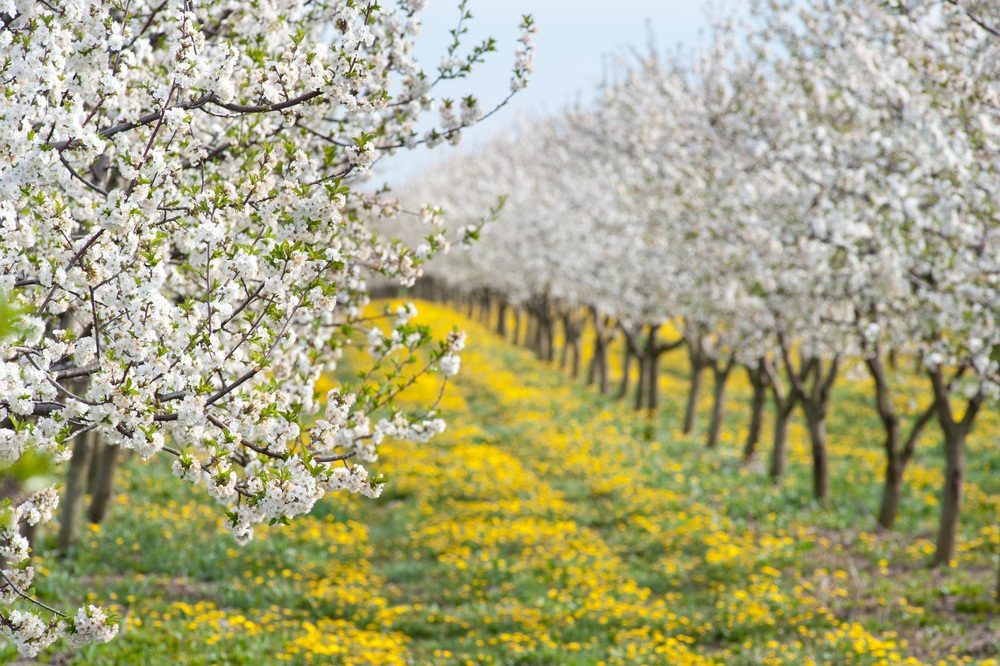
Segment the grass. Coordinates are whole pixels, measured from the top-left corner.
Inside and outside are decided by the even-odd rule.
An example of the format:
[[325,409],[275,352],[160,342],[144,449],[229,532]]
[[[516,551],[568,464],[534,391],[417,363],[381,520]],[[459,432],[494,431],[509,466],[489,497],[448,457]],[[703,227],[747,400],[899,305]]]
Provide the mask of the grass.
[[[739,464],[749,392],[741,377],[734,379],[726,430],[719,450],[705,451],[699,433],[689,437],[677,432],[687,380],[682,351],[664,357],[663,411],[652,425],[614,401],[604,399],[448,309],[421,303],[422,319],[445,331],[454,323],[471,332],[462,372],[443,398],[448,432],[428,444],[386,443],[379,467],[390,483],[377,502],[343,496],[327,498],[310,516],[266,531],[245,548],[236,547],[219,525],[219,512],[209,499],[170,477],[167,465],[125,465],[111,517],[88,531],[73,554],[38,579],[41,597],[70,606],[85,599],[119,606],[126,623],[117,641],[76,654],[50,654],[54,662],[89,664],[253,664],[266,663],[415,664],[763,664],[996,663],[1000,624],[993,596],[1000,531],[1000,420],[995,410],[985,413],[969,445],[969,466],[959,559],[952,568],[929,570],[940,482],[941,445],[932,429],[921,443],[908,475],[897,532],[874,531],[882,465],[878,422],[864,380],[848,379],[839,384],[830,418],[832,502],[823,508],[811,500],[807,440],[801,422],[792,426],[789,476],[779,487],[768,483],[761,463]],[[412,399],[431,402],[438,387],[420,382]]]

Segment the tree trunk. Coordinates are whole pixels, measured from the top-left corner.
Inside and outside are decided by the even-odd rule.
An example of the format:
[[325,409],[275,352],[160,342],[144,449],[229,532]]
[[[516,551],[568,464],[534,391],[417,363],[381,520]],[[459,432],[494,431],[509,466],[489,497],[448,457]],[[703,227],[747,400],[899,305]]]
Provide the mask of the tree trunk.
[[717,364],[712,367],[714,380],[713,393],[713,402],[706,448],[712,449],[717,448],[724,415],[726,386],[733,363],[730,359],[725,366],[721,367]]
[[498,307],[498,313],[497,334],[501,337],[506,338],[507,334],[507,313],[508,307],[505,301],[500,301]]
[[565,369],[569,366],[572,378],[577,378],[579,374],[579,357],[580,353],[579,344],[579,338],[581,334],[581,326],[574,317],[572,313],[567,313],[561,317],[562,324],[564,335],[563,344],[560,356],[560,368]]
[[660,367],[660,354],[654,352],[648,355],[647,380],[647,399],[646,406],[651,416],[654,414],[659,407],[659,389]]
[[604,341],[601,345],[600,354],[598,358],[599,391],[602,396],[606,396],[609,389],[609,367],[607,350],[608,342]]
[[61,520],[57,541],[57,550],[61,556],[65,556],[76,540],[79,529],[87,477],[88,467],[95,438],[94,432],[90,431],[79,435],[75,438],[74,445],[66,476],[66,485],[62,502]]
[[548,346],[551,342],[550,327],[550,323],[546,313],[544,307],[539,307],[535,315],[536,323],[536,354],[540,361],[544,361],[549,360],[549,353]]
[[529,319],[528,329],[531,349],[537,358],[541,360],[543,356],[542,345],[542,341],[543,331],[540,317],[534,313]]
[[826,426],[825,428],[826,415],[825,410],[821,408],[810,407],[806,409],[806,414],[811,446],[812,460],[813,490],[814,497],[821,502],[826,502],[828,498],[829,486],[829,477]]
[[544,345],[545,349],[544,356],[544,360],[548,362],[553,362],[555,357],[555,328],[553,320],[550,316],[546,315],[544,322]]
[[748,461],[754,457],[760,437],[767,397],[766,388],[766,379],[762,369],[753,370],[748,367],[747,372],[753,388],[753,393],[751,409],[751,418],[746,441],[743,450],[743,460]]
[[[877,524],[884,529],[892,529],[897,517],[902,491],[903,466],[899,456],[889,453],[890,445],[886,444],[887,460],[885,471],[885,477]],[[892,451],[899,450],[893,447]]]
[[933,561],[934,565],[948,565],[955,557],[959,520],[961,510],[965,469],[965,443],[966,433],[960,425],[950,425],[944,429],[945,464],[945,477],[942,492],[940,521],[935,554]]
[[937,400],[911,423],[908,435],[904,443],[902,439],[902,422],[893,405],[889,380],[883,362],[883,354],[877,347],[874,352],[865,362],[875,386],[875,405],[883,425],[885,435],[884,446],[886,461],[883,490],[877,521],[879,527],[883,529],[892,529],[898,514],[901,500],[903,476],[906,468],[914,453],[916,444],[922,430],[937,411]]
[[629,345],[625,343],[623,353],[622,374],[618,399],[622,399],[627,396],[630,383],[631,368],[634,355]]
[[639,372],[635,395],[635,402],[634,409],[640,412],[645,404],[646,397],[648,366],[648,358],[645,356],[637,356]]
[[835,356],[824,365],[824,359],[816,357],[803,361],[801,367],[804,379],[800,379],[800,386],[809,386],[800,393],[806,418],[810,441],[814,497],[822,503],[827,501],[829,493],[829,470],[826,421],[833,386],[839,371],[840,361],[839,356]]
[[602,337],[599,332],[595,335],[592,356],[588,368],[586,380],[586,385],[591,386],[596,382],[600,371],[599,367],[601,355],[606,356]]
[[581,357],[580,340],[581,339],[578,330],[575,334],[571,344],[571,377],[575,379],[579,378]]
[[481,299],[480,322],[481,323],[489,327],[491,321],[492,307],[492,300],[489,294],[484,294]]
[[946,381],[940,367],[930,368],[929,373],[935,397],[934,407],[944,438],[945,462],[945,477],[942,491],[940,521],[935,555],[933,561],[934,566],[949,564],[955,557],[962,500],[965,469],[965,444],[967,436],[973,426],[977,414],[987,398],[982,386],[973,397],[968,400],[961,418],[957,418],[952,411],[950,399],[954,383],[968,367],[963,365],[951,379]]
[[778,483],[784,476],[787,464],[788,423],[799,400],[803,398],[801,379],[792,366],[783,338],[780,338],[782,363],[791,385],[786,391],[782,386],[781,373],[765,358],[763,366],[772,395],[775,407],[775,420],[772,449],[769,467],[769,475],[774,483]]
[[97,442],[93,456],[92,467],[96,468],[95,480],[90,508],[88,514],[89,519],[92,523],[100,524],[106,516],[113,488],[113,480],[120,448]]
[[787,436],[788,424],[792,409],[784,409],[780,406],[776,406],[776,411],[772,450],[769,468],[769,475],[774,482],[778,482],[784,476],[787,462]]
[[683,434],[690,434],[693,432],[697,413],[697,406],[700,390],[703,367],[699,362],[692,361],[691,368],[691,375],[683,428]]
[[650,327],[647,338],[645,354],[647,361],[646,379],[647,381],[647,395],[646,406],[648,410],[651,418],[659,406],[659,385],[660,367],[659,369],[660,353],[657,338],[658,337],[659,325],[655,325]]
[[96,464],[96,460],[101,443],[95,435],[91,453],[91,461],[87,468],[87,473],[85,490],[85,494],[93,496],[97,482],[96,478],[98,465]]
[[563,317],[563,344],[560,353],[559,367],[561,370],[565,370],[568,364],[570,351],[571,347],[570,343],[571,331],[571,327],[567,317]]
[[513,336],[512,341],[515,346],[521,343],[521,308],[516,306],[513,310]]
[[546,353],[547,334],[545,322],[540,316],[538,319],[538,354],[539,360],[546,361]]

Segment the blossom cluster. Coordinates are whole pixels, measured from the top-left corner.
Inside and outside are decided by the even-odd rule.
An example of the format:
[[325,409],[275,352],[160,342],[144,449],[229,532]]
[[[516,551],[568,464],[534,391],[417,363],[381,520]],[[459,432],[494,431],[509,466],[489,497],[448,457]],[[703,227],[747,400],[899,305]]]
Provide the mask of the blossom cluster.
[[[8,608],[0,610],[0,631],[11,637],[20,653],[27,657],[34,657],[61,637],[66,636],[74,646],[92,642],[107,642],[115,636],[118,630],[118,618],[94,606],[81,607],[75,616],[71,619],[32,599],[24,592],[31,588],[35,570],[31,565],[29,542],[22,532],[24,526],[34,526],[47,522],[52,516],[58,505],[58,496],[53,488],[46,488],[31,495],[15,506],[6,498],[0,510],[0,560],[3,564],[0,573],[0,602]],[[47,618],[35,610],[24,610],[12,606],[18,600],[30,601],[51,617]]]

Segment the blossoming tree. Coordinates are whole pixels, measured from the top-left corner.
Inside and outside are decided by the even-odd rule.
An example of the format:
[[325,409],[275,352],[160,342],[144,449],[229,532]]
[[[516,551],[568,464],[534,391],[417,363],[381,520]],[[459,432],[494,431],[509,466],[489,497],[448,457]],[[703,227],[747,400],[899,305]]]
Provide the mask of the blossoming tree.
[[[411,247],[380,235],[377,224],[393,207],[357,188],[374,162],[421,143],[452,142],[524,86],[531,69],[533,23],[525,16],[508,95],[484,110],[475,98],[434,99],[437,83],[463,78],[495,48],[492,39],[466,48],[459,43],[471,15],[464,1],[443,64],[427,71],[412,56],[423,0],[402,0],[398,3],[272,0],[251,3],[150,1],[44,3],[13,0],[0,6],[0,290],[18,310],[17,326],[0,341],[0,458],[10,462],[33,448],[69,462],[68,497],[77,502],[82,467],[94,437],[113,450],[130,450],[143,460],[172,459],[175,475],[206,489],[224,508],[227,526],[240,543],[252,538],[254,525],[281,523],[310,510],[325,493],[341,490],[377,497],[381,486],[365,469],[385,436],[423,441],[445,427],[432,406],[414,413],[398,412],[392,400],[414,380],[409,361],[421,358],[420,372],[456,373],[464,337],[457,333],[435,342],[428,328],[411,323],[413,308],[379,314],[364,313],[371,275],[411,284],[426,259],[447,248],[449,237],[432,224],[423,243]],[[18,530],[50,519],[59,498],[50,488],[0,510],[0,557],[2,561],[0,629],[31,657],[65,633],[74,645],[114,637],[116,618],[92,605],[67,617],[29,594],[33,574],[27,541]],[[375,360],[362,381],[316,396],[315,384],[349,346],[365,348]],[[420,119],[437,108],[441,125],[426,130]]]

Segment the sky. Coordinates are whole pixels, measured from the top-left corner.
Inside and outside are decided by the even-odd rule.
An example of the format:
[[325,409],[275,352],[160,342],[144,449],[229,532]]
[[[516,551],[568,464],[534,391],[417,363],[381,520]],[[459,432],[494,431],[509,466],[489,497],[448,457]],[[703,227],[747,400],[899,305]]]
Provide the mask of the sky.
[[[609,55],[626,53],[631,46],[645,51],[652,35],[659,50],[697,46],[711,15],[723,15],[746,0],[526,0],[468,0],[474,18],[462,45],[465,49],[489,36],[497,38],[498,50],[468,78],[442,90],[446,96],[456,98],[473,93],[486,110],[507,94],[521,14],[532,14],[537,25],[535,66],[530,85],[494,116],[466,132],[461,145],[466,148],[514,124],[518,117],[553,114],[577,100],[585,101],[593,96]],[[427,70],[434,71],[450,39],[448,32],[456,24],[458,0],[430,0],[426,9],[421,12],[423,28],[417,39],[416,54]],[[443,144],[432,150],[422,149],[396,154],[376,167],[375,179],[398,186],[455,149]]]

